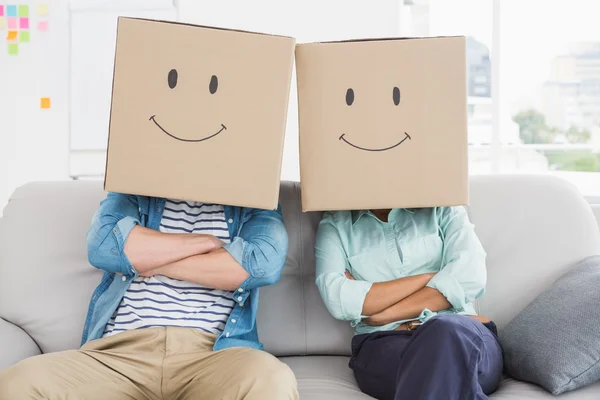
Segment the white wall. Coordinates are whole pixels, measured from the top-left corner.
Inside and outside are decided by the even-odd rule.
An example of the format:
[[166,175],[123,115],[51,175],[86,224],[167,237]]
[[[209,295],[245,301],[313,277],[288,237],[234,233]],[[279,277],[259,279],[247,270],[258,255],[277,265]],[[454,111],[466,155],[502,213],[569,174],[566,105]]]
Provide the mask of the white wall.
[[[7,55],[6,30],[0,30],[2,41],[0,48],[0,75],[2,83],[0,90],[0,210],[15,187],[32,180],[46,180],[65,179],[68,175],[69,129],[69,23],[68,0],[46,0],[42,1],[18,1],[11,4],[28,4],[30,17],[30,43],[19,43],[19,54],[15,56]],[[39,3],[49,4],[50,14],[46,17],[38,17],[36,8]],[[47,110],[40,109],[40,97],[51,97],[51,108]],[[48,19],[49,28],[45,33],[36,30],[37,22]]]

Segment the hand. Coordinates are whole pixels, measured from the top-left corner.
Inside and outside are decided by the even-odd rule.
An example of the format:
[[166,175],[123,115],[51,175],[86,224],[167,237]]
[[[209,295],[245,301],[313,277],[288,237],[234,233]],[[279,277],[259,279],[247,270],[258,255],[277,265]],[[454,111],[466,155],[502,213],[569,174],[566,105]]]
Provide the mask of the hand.
[[347,270],[345,270],[345,275],[347,279],[352,280],[356,280],[352,274]]
[[211,235],[212,236],[211,240],[213,244],[214,247],[212,251],[216,251],[222,248],[225,244],[222,240],[216,237]]
[[196,254],[205,254],[213,252],[218,250],[223,247],[225,243],[214,235],[206,234],[193,234],[200,240],[198,249]]

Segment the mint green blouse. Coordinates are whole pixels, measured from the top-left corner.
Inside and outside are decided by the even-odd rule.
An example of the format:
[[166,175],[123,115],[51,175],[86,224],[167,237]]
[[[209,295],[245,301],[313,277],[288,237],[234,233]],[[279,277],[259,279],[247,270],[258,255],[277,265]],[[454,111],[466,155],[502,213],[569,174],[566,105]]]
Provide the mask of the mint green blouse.
[[[486,281],[485,252],[463,207],[441,207],[416,209],[393,209],[388,216],[388,222],[383,222],[368,210],[326,212],[319,225],[316,242],[316,283],[328,310],[337,319],[351,321],[357,335],[382,330],[393,330],[406,320],[399,321],[383,326],[371,326],[361,322],[366,316],[361,315],[364,300],[373,283],[426,273],[437,273],[427,285],[441,292],[453,307],[438,313],[477,314],[471,302],[483,295]],[[425,308],[418,319],[424,322],[437,314]],[[345,269],[349,271],[357,280],[347,279],[344,274]]]

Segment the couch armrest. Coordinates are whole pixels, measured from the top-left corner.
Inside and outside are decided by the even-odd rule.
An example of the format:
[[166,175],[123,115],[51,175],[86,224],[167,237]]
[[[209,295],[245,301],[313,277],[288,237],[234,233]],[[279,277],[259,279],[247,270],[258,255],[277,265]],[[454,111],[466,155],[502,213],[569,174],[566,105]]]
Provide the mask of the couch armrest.
[[32,338],[23,330],[19,327],[5,320],[0,318],[0,370],[10,366],[28,357],[41,354],[41,350]]

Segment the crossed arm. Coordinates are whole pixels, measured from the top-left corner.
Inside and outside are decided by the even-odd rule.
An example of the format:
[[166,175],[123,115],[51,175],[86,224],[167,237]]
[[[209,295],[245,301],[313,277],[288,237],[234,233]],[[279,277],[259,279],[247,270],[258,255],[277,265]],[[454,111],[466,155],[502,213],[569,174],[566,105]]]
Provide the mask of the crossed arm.
[[[424,308],[437,312],[451,307],[451,305],[443,294],[437,290],[425,286],[436,275],[431,273],[407,277],[385,282],[374,283],[364,299],[362,314],[369,317],[364,320],[367,324],[379,326],[402,320],[417,318]],[[347,270],[345,274],[347,279],[356,280]]]
[[221,247],[225,244],[213,235],[197,234],[173,234],[160,232],[136,225],[131,231],[124,247],[124,251],[129,260],[141,276],[163,275],[176,279],[197,283],[207,287],[226,290],[235,290],[250,274],[226,251]]
[[227,290],[239,290],[242,297],[247,296],[248,290],[275,283],[280,277],[287,252],[288,240],[280,211],[251,209],[246,211],[248,217],[237,235],[227,245],[212,235],[161,233],[141,226],[140,207],[137,196],[114,193],[109,193],[94,216],[92,223],[87,235],[88,259],[92,265],[107,272],[133,276],[137,274],[148,276],[160,274],[173,278],[198,283],[211,288]]
[[458,312],[464,311],[467,305],[483,294],[486,280],[485,253],[477,237],[465,211],[462,207],[439,208],[438,222],[444,246],[440,270],[434,274],[423,274],[396,279],[391,281],[374,283],[352,279],[348,272],[350,267],[340,232],[337,227],[325,219],[321,223],[318,230],[316,247],[317,273],[316,283],[327,308],[335,318],[355,322],[362,321],[372,325],[383,325],[401,320],[417,318],[425,308],[435,312],[451,308]]

